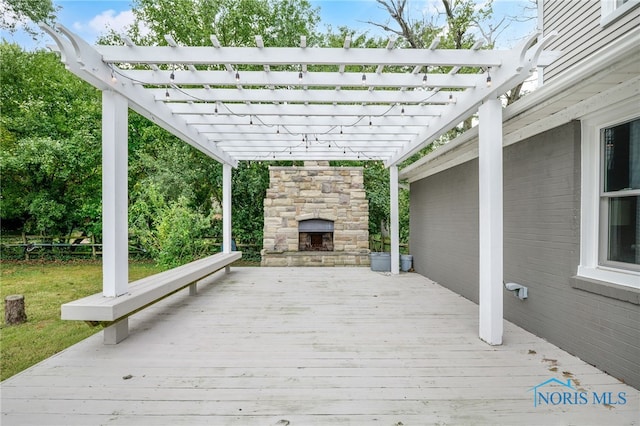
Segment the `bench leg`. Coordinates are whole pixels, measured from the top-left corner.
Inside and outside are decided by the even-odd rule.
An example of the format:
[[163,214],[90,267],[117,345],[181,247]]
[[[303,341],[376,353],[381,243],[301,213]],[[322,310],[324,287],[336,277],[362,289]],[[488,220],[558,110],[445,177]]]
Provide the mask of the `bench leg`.
[[104,345],[112,345],[117,344],[126,338],[128,335],[129,328],[128,327],[128,318],[125,318],[109,326],[104,329]]
[[228,264],[226,267],[225,265],[225,274],[231,273],[230,272],[231,268]]
[[189,286],[189,295],[192,296],[196,296],[197,294],[197,282],[195,282],[190,285]]

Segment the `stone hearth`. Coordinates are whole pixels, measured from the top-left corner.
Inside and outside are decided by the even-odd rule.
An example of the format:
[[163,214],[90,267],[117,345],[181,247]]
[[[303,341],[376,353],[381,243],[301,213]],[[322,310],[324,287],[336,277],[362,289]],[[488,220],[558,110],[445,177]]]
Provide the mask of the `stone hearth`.
[[261,266],[340,266],[369,265],[368,206],[363,181],[363,169],[359,167],[330,167],[328,162],[306,161],[303,167],[270,167],[270,184],[264,202],[264,230]]

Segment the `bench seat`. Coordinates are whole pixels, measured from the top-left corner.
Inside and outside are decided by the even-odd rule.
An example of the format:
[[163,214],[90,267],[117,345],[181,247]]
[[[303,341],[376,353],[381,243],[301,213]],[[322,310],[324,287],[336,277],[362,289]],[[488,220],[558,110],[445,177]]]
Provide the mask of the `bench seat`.
[[[106,297],[101,293],[96,294],[61,305],[61,319],[66,320],[80,320],[102,322],[116,322],[125,319],[133,313],[191,284],[191,294],[195,294],[195,286],[197,281],[229,265],[242,257],[242,252],[235,251],[230,253],[219,253],[133,282],[129,283],[128,292],[118,297]],[[120,334],[122,333],[125,322],[121,327]]]

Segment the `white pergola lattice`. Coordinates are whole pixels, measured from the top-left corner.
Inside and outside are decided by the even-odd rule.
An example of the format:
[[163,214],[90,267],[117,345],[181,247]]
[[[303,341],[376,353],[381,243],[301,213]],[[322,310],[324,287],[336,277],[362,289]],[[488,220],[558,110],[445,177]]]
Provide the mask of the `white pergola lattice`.
[[[510,50],[481,50],[481,42],[469,50],[438,49],[435,42],[427,49],[397,49],[392,38],[385,48],[350,48],[350,40],[346,38],[343,48],[306,47],[306,39],[301,37],[299,48],[265,48],[261,36],[255,36],[256,47],[223,47],[213,35],[210,47],[182,47],[167,35],[168,46],[138,47],[128,40],[126,46],[91,46],[60,25],[56,30],[45,28],[56,41],[63,61],[72,72],[102,90],[111,90],[125,97],[132,108],[218,161],[235,166],[239,160],[383,160],[388,167],[397,164],[476,112],[482,102],[505,92],[526,78],[538,66],[545,66],[552,55],[541,56],[544,41],[531,46],[538,36],[533,36],[517,48]],[[491,87],[487,87],[487,75],[492,79]]]
[[390,169],[392,273],[399,274],[398,191],[398,164],[475,113],[479,113],[480,307],[480,338],[493,345],[502,343],[502,281],[503,275],[502,228],[502,106],[498,96],[525,80],[535,68],[549,64],[558,54],[542,51],[554,34],[540,40],[536,34],[512,50],[497,51],[481,50],[480,43],[469,50],[445,50],[434,43],[427,49],[398,49],[391,39],[385,48],[351,48],[348,38],[342,48],[308,47],[303,36],[297,48],[266,48],[260,35],[255,37],[256,47],[223,47],[213,35],[210,47],[182,47],[166,35],[167,46],[138,47],[128,40],[125,46],[91,46],[63,26],[54,28],[43,26],[56,42],[62,60],[71,72],[103,91],[103,296],[116,297],[127,293],[128,272],[127,261],[127,110],[132,109],[223,164],[223,252],[231,252],[231,171],[241,160],[381,160]]

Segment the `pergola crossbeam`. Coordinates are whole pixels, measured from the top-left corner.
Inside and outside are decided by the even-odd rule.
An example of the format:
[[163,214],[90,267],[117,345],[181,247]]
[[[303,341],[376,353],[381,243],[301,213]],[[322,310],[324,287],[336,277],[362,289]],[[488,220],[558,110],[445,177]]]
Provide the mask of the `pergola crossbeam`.
[[172,62],[184,64],[216,65],[228,63],[233,64],[260,65],[291,65],[293,61],[300,64],[315,65],[344,65],[357,64],[364,66],[412,66],[426,64],[435,67],[461,66],[472,67],[497,67],[502,65],[504,51],[482,50],[462,50],[444,49],[440,50],[418,49],[354,48],[320,48],[278,47],[267,48],[251,47],[226,47],[186,46],[176,50],[169,46],[150,46],[143,49],[127,46],[117,46],[101,45],[94,47],[107,63],[155,64],[168,63],[164,58],[172,58]]
[[[276,71],[267,72],[263,71],[242,71],[240,75],[242,83],[247,86],[264,87],[272,85],[281,88],[299,88],[306,86],[317,88],[325,87],[334,88],[338,86],[351,87],[361,89],[361,73],[348,73],[317,71],[306,73],[301,84],[298,71]],[[236,86],[235,72],[232,66],[230,71],[201,70],[196,74],[181,72],[175,72],[174,84],[188,86],[199,85]],[[411,73],[385,72],[367,80],[367,88],[384,88],[388,89],[406,87],[411,89],[424,90],[422,76]],[[475,88],[482,81],[476,74],[460,74],[454,75],[429,73],[429,82],[428,87],[441,87],[455,89]],[[161,86],[171,83],[170,76],[171,71],[131,70],[121,69],[118,73],[147,85]]]
[[[327,103],[352,104],[356,103],[379,104],[394,104],[400,102],[410,104],[445,104],[449,103],[448,93],[437,93],[430,91],[414,91],[406,92],[386,90],[374,91],[367,91],[303,90],[296,90],[278,89],[274,90],[262,89],[245,90],[225,89],[178,89],[169,89],[171,102],[185,102],[189,101],[200,102],[249,102],[272,103],[280,102],[301,103]],[[166,89],[147,89],[158,102],[164,100],[166,96]]]

